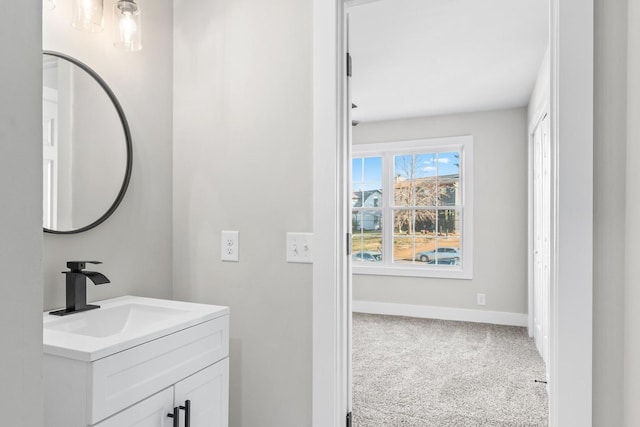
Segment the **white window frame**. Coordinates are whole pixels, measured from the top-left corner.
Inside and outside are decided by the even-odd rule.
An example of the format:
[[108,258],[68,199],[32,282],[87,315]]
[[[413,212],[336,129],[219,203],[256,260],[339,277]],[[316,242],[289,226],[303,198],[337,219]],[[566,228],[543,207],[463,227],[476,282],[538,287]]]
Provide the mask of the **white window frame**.
[[[352,150],[352,158],[373,157],[382,157],[382,185],[383,201],[382,205],[383,225],[383,261],[379,263],[365,263],[353,262],[352,267],[353,274],[442,278],[463,279],[472,279],[473,273],[473,137],[469,135],[451,137],[391,142],[354,144]],[[462,203],[460,209],[462,218],[461,243],[461,266],[439,266],[412,264],[393,263],[392,257],[393,249],[393,230],[392,223],[393,205],[393,175],[388,168],[393,168],[393,157],[399,155],[460,151],[460,177],[462,196]]]

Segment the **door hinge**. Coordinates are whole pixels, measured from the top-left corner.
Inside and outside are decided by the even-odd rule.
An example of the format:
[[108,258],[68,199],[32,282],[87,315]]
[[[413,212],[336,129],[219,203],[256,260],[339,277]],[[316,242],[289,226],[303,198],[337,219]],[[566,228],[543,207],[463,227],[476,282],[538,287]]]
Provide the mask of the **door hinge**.
[[346,416],[346,426],[348,427],[352,427],[352,414],[350,411]]
[[350,77],[352,76],[352,59],[350,53],[347,53],[346,56],[346,60],[347,76]]
[[346,245],[347,243],[346,251],[346,255],[351,255],[352,253],[352,235],[351,233],[347,233],[346,238]]

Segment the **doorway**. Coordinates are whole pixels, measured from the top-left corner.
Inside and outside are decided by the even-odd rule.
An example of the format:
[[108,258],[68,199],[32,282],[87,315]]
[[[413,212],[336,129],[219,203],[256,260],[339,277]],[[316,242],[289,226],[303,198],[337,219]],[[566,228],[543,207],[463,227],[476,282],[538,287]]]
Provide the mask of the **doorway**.
[[[592,192],[593,170],[583,165],[592,165],[593,117],[593,9],[591,3],[574,0],[551,0],[551,87],[550,120],[552,183],[555,196],[551,220],[557,224],[551,245],[550,267],[552,282],[558,284],[551,289],[550,322],[550,425],[591,425],[591,323]],[[346,394],[348,377],[346,327],[348,302],[345,276],[347,249],[348,211],[343,205],[346,174],[344,167],[345,126],[344,79],[346,68],[343,3],[314,0],[314,233],[323,237],[317,242],[313,278],[313,427],[343,426],[348,411]]]
[[[352,68],[351,87],[354,107],[352,192],[353,276],[354,309],[372,314],[397,314],[405,316],[496,323],[501,320],[482,318],[487,315],[520,317],[513,324],[526,327],[527,178],[528,106],[548,45],[548,4],[527,0],[514,9],[509,1],[493,0],[491,10],[476,1],[379,1],[347,7]],[[361,397],[369,393],[363,383],[380,390],[393,376],[381,377],[378,384],[365,380],[355,366],[355,420],[361,420],[362,408],[382,407],[391,416],[394,407],[404,407],[402,398],[394,405],[384,405],[382,400],[368,399],[365,406]],[[416,407],[412,415],[420,416],[424,424],[440,424]],[[414,389],[396,384],[399,393],[421,399]],[[443,359],[459,357],[456,347],[443,343],[450,351]],[[451,409],[442,401],[444,409],[433,416],[439,419]],[[469,145],[451,139],[468,134]],[[363,348],[356,345],[356,360],[362,360]],[[544,401],[531,412],[546,412]],[[490,423],[491,414],[478,414],[478,418]],[[489,340],[496,331],[482,331]],[[513,386],[529,383],[514,378]],[[440,369],[443,376],[456,369]],[[525,348],[535,356],[533,344]],[[546,379],[535,370],[536,379]],[[430,334],[427,323],[423,333]],[[433,352],[421,354],[427,359]]]

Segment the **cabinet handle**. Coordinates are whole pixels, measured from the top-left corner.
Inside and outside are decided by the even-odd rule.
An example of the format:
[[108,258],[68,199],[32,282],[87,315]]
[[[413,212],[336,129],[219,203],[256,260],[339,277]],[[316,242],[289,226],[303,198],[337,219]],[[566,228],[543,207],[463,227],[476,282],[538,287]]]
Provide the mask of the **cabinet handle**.
[[190,427],[190,420],[191,404],[190,400],[186,400],[184,406],[180,406],[179,408],[183,410],[185,410],[185,427]]
[[167,417],[172,418],[173,418],[173,427],[179,427],[179,414],[180,408],[178,407],[174,407],[173,409],[173,413],[171,413],[167,414]]

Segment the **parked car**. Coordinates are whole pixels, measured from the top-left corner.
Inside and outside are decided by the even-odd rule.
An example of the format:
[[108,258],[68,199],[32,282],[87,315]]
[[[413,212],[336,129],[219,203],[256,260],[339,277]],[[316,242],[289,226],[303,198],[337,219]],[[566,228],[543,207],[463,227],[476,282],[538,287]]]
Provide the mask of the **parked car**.
[[351,256],[353,261],[364,262],[378,262],[382,261],[382,253],[378,252],[364,251],[366,252],[361,252],[355,253]]
[[460,265],[460,258],[458,257],[454,257],[450,258],[447,258],[433,259],[429,261],[428,260],[428,264],[449,265]]
[[[423,262],[429,262],[432,260],[441,260],[451,258],[460,257],[460,253],[458,248],[444,247],[440,247],[433,251],[424,251],[416,253],[416,260]],[[437,263],[442,264],[442,261]]]

